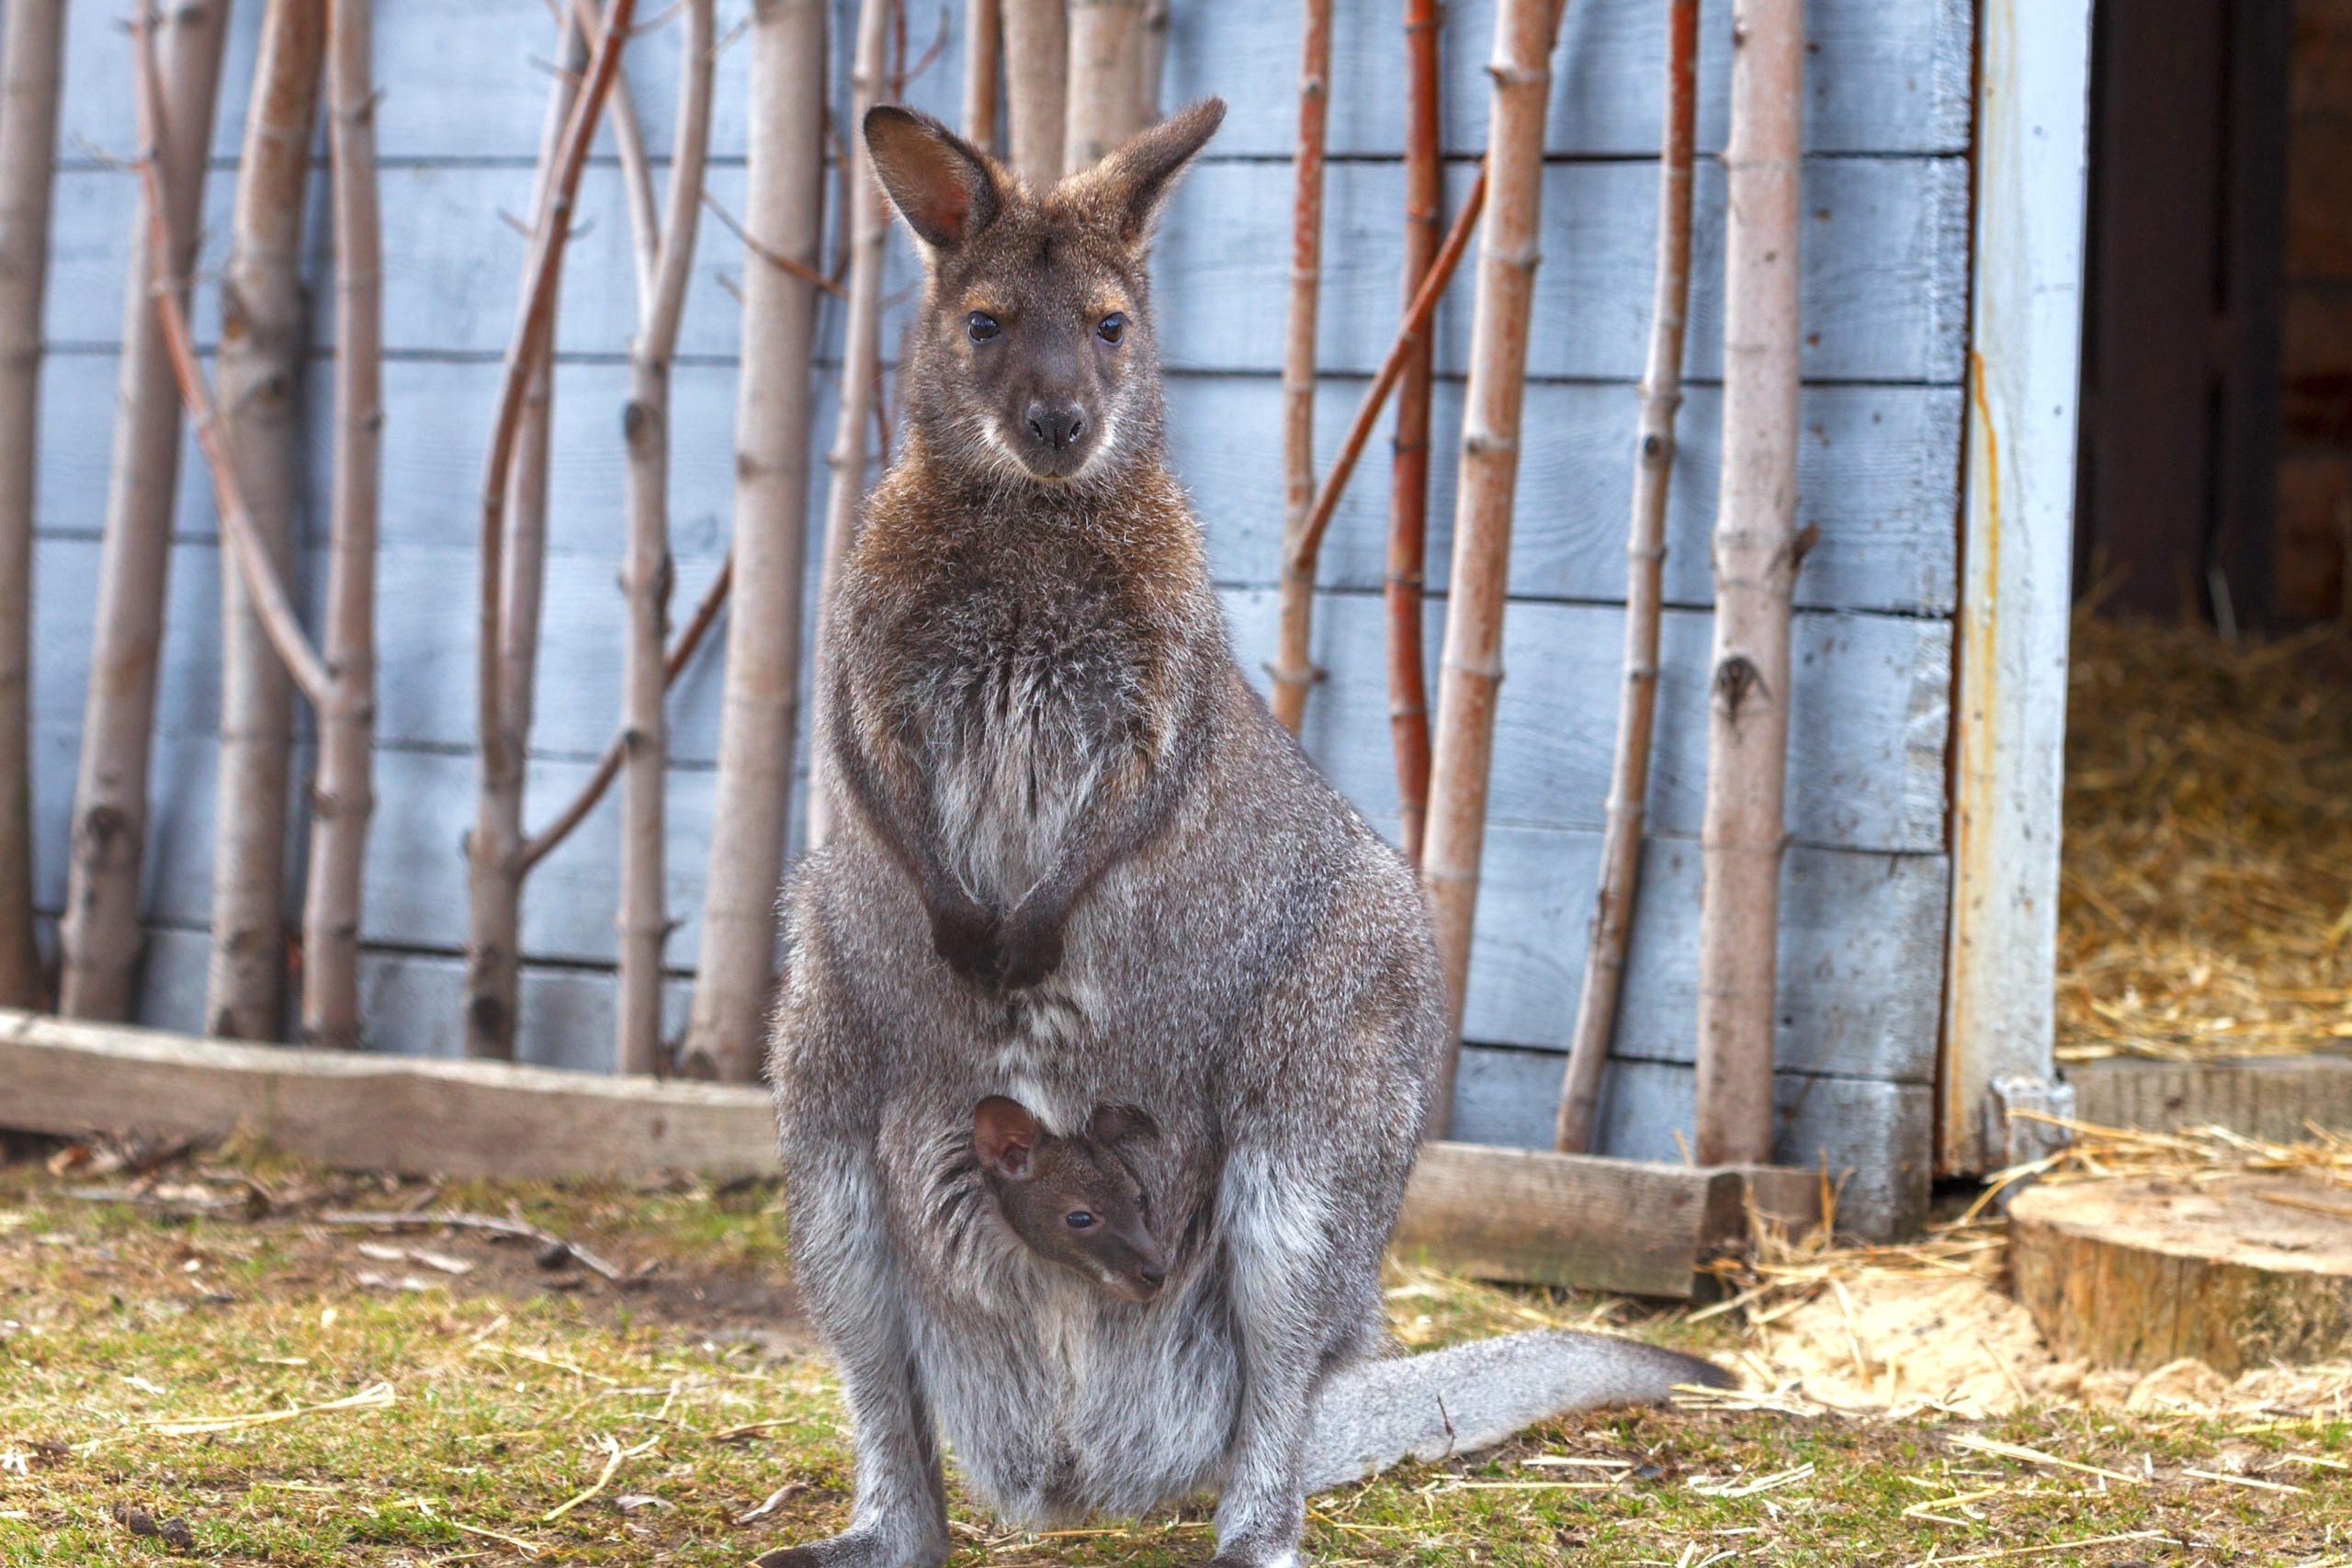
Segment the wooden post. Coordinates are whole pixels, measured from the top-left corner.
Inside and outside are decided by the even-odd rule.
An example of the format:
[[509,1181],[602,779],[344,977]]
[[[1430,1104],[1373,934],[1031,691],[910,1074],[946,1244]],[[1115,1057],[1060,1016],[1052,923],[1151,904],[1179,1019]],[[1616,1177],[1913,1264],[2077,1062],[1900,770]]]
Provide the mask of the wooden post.
[[[1392,448],[1392,499],[1385,575],[1386,650],[1391,736],[1399,795],[1399,846],[1409,861],[1419,863],[1427,812],[1430,748],[1422,620],[1426,571],[1432,345],[1426,338],[1416,345],[1402,372]],[[1401,288],[1409,301],[1436,255],[1442,199],[1441,21],[1438,0],[1406,0],[1404,20],[1407,62],[1406,205]]]
[[[701,952],[681,1071],[745,1083],[757,1077],[773,987],[777,899],[786,848],[798,705],[812,403],[809,368],[816,321],[815,272],[821,244],[827,8],[823,0],[762,0],[752,15],[751,124],[745,224],[758,243],[745,246],[733,543],[737,609],[729,621],[712,833],[703,908]],[[768,250],[808,270],[795,274],[769,258]]]
[[1431,1135],[1442,1137],[1450,1122],[1469,965],[1495,718],[1529,328],[1537,265],[1551,51],[1559,13],[1552,0],[1500,0],[1493,54],[1487,211],[1481,242],[1431,786],[1432,801],[1421,870],[1433,904],[1440,953],[1448,986],[1452,1041],[1442,1070]]
[[[235,193],[232,249],[222,289],[222,328],[217,360],[225,434],[254,525],[280,580],[295,581],[301,530],[300,375],[307,327],[300,266],[304,208],[327,25],[324,10],[311,0],[269,0],[265,15]],[[211,934],[204,1015],[209,1033],[270,1041],[280,1035],[286,955],[284,866],[293,690],[252,608],[238,571],[220,572],[222,622],[220,747],[214,832]]]
[[2001,1164],[2005,1140],[1987,1120],[2004,1080],[2047,1083],[2053,1077],[2054,994],[2077,425],[2091,9],[2090,0],[2045,0],[2034,6],[1985,7],[1979,46],[1973,292],[1954,713],[1951,901],[1937,1125],[1939,1172],[1984,1172]]
[[1155,123],[1161,116],[1160,104],[1164,82],[1166,56],[1172,23],[1172,0],[1145,0],[1141,26],[1139,87],[1139,107],[1144,124]]
[[[132,220],[108,498],[102,543],[88,693],[73,811],[66,908],[61,924],[61,1010],[74,1017],[116,1021],[130,1011],[131,976],[141,943],[137,900],[148,817],[147,784],[181,428],[181,405],[152,294],[157,274],[144,208]],[[158,159],[171,207],[164,215],[168,254],[159,260],[183,302],[197,254],[207,160],[228,17],[228,0],[194,0],[163,17],[156,148],[141,151]]]
[[1723,470],[1713,547],[1715,582],[1707,782],[1702,832],[1695,1149],[1699,1162],[1764,1162],[1770,1157],[1779,877],[1782,851],[1792,586],[1803,550],[1795,530],[1799,371],[1800,164],[1804,51],[1802,0],[1735,0],[1730,137],[1728,141]]
[[1640,870],[1657,694],[1667,504],[1675,454],[1690,271],[1698,0],[1669,0],[1666,93],[1658,200],[1658,235],[1650,341],[1640,394],[1633,509],[1627,546],[1628,579],[1623,681],[1595,908],[1589,933],[1584,981],[1555,1125],[1555,1148],[1566,1153],[1589,1149],[1602,1075],[1613,1032]]
[[[1063,173],[1074,173],[1090,166],[1148,123],[1144,99],[1144,0],[1070,0],[1068,22],[1069,61]],[[1310,8],[1327,0],[1309,0]]]
[[1002,69],[1001,0],[966,0],[965,74],[963,87],[962,134],[976,146],[993,154],[997,151],[999,126],[999,99]]
[[[855,532],[865,487],[867,432],[879,399],[879,321],[882,261],[888,220],[862,133],[865,115],[879,100],[892,0],[861,0],[853,70],[853,131],[845,140],[852,175],[847,224],[852,239],[842,398],[832,448],[828,458],[831,479],[821,561],[816,647],[821,660],[834,581]],[[820,848],[829,834],[833,804],[822,764],[825,748],[811,746],[807,823],[808,848]],[[1017,95],[1023,89],[1025,62],[1016,50],[1013,17],[1027,7],[1027,0],[1007,0],[1007,59]],[[1016,96],[1012,126],[1017,157],[1023,129],[1023,100]]]
[[38,456],[41,328],[67,0],[11,0],[0,19],[0,472],[13,477],[0,491],[0,1006],[45,1006],[47,988],[35,939],[32,889],[30,618]]
[[[519,792],[525,736],[510,720],[502,699],[506,680],[507,503],[529,390],[552,350],[557,290],[577,186],[629,32],[636,0],[610,0],[604,26],[566,116],[554,156],[547,164],[514,330],[507,348],[481,481],[477,626],[477,743],[485,798],[509,776]],[[508,870],[514,843],[498,833],[486,804],[468,841],[469,915],[466,1028],[469,1053],[484,1055],[512,1055],[514,945],[492,946],[489,938],[517,928],[504,903],[519,899],[519,869]]]
[[622,1073],[650,1073],[664,1067],[660,1017],[662,954],[670,925],[665,899],[666,615],[672,575],[667,524],[671,367],[692,268],[708,145],[715,30],[715,0],[688,0],[677,124],[653,288],[630,346],[629,400],[626,407],[628,551],[622,575],[628,628],[624,702],[616,1064]]
[[[512,1059],[519,1013],[521,896],[526,873],[522,863],[527,746],[534,716],[535,681],[543,587],[552,418],[554,333],[537,347],[526,387],[508,486],[506,543],[497,656],[496,706],[503,732],[500,745],[482,747],[475,822],[468,837],[469,896],[465,1026],[469,1056]],[[583,29],[575,13],[559,23],[558,71],[552,76],[535,179],[533,212],[544,213],[588,52]]]
[[372,816],[372,751],[375,704],[374,601],[381,424],[381,236],[373,118],[371,0],[329,0],[328,93],[336,278],[335,423],[324,656],[332,684],[319,715],[319,750],[304,919],[302,1034],[308,1043],[353,1048],[360,1043],[358,967],[367,834]]
[[[1007,85],[1008,151],[1015,174],[1037,190],[1049,189],[1063,173],[1068,88],[1068,21],[1064,0],[1002,0],[1003,59]],[[863,156],[855,132],[844,139],[844,164],[855,160],[862,167]],[[847,203],[854,213],[859,198],[853,191]]]
[[1325,154],[1329,106],[1331,18],[1330,0],[1306,0],[1303,6],[1298,128],[1295,165],[1294,231],[1283,376],[1284,509],[1277,652],[1269,671],[1272,684],[1270,705],[1276,719],[1295,736],[1300,731],[1308,690],[1319,675],[1312,661],[1311,633],[1316,557],[1306,547],[1306,520],[1315,498],[1313,429]]

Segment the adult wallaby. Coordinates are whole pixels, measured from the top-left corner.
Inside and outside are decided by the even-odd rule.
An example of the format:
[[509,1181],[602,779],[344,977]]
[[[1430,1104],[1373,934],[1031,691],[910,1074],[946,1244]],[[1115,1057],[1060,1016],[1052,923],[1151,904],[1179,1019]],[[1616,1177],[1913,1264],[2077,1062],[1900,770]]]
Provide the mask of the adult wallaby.
[[[1295,1563],[1306,1494],[1415,1454],[1487,1445],[1545,1416],[1663,1397],[1674,1382],[1721,1376],[1693,1359],[1597,1337],[1536,1333],[1387,1360],[1377,1269],[1424,1127],[1447,1022],[1428,918],[1415,878],[1273,721],[1234,665],[1195,522],[1167,465],[1147,245],[1173,181],[1223,118],[1214,99],[1179,112],[1049,190],[1034,191],[934,121],[896,107],[872,110],[863,129],[876,173],[924,251],[930,278],[902,371],[908,429],[841,573],[821,654],[823,767],[848,807],[787,894],[791,961],[772,1050],[797,1282],[831,1347],[854,1427],[856,1498],[846,1532],[761,1561],[827,1568],[910,1568],[947,1555],[941,1434],[976,1495],[1018,1522],[1132,1513],[1208,1488],[1218,1492],[1216,1568]],[[1148,1304],[1122,1301],[1037,1257],[995,1223],[971,1134],[975,1102],[999,1093],[1018,1099],[1051,1131],[1080,1132],[1102,1103],[1136,1106],[1159,1131],[1130,1154],[1167,1252],[1165,1282]]]

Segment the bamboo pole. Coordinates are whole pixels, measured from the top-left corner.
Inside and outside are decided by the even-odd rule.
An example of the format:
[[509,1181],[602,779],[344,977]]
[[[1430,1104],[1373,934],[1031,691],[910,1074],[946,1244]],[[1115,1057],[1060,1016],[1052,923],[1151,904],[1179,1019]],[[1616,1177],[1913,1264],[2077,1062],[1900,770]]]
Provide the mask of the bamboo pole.
[[[306,330],[301,260],[305,197],[328,24],[313,0],[267,0],[240,162],[217,362],[224,434],[254,522],[279,579],[293,581],[300,540],[301,479],[300,380]],[[220,572],[222,629],[220,745],[213,857],[211,933],[204,1016],[209,1034],[270,1041],[280,1036],[286,961],[285,857],[293,693],[289,678],[252,609],[239,572]]]
[[994,153],[998,145],[1000,89],[1002,72],[1001,0],[967,0],[962,118],[962,135],[981,150]]
[[1783,798],[1790,688],[1790,604],[1802,549],[1794,529],[1800,343],[1800,165],[1804,51],[1802,0],[1735,0],[1730,133],[1724,159],[1727,175],[1723,474],[1713,546],[1715,582],[1707,783],[1702,831],[1695,1154],[1701,1163],[1767,1161],[1770,1152],[1779,875],[1784,836]]
[[[763,243],[746,243],[738,406],[733,562],[738,607],[729,621],[711,840],[703,906],[700,954],[681,1072],[745,1083],[756,1078],[773,989],[777,894],[784,865],[797,728],[812,412],[811,363],[818,293],[812,283],[822,238],[824,89],[827,32],[826,0],[759,0],[752,16],[746,225]],[[976,25],[967,49],[993,53],[993,29]],[[993,72],[982,97],[993,118]],[[798,272],[776,264],[770,252],[799,264]],[[967,97],[967,132],[976,124]]]
[[[1048,189],[1063,174],[1067,108],[1069,47],[1065,0],[1001,0],[1004,65],[1007,86],[1008,150],[1014,172],[1035,189]],[[854,211],[856,198],[852,194],[846,205]],[[853,144],[859,139],[854,133],[843,141]]]
[[1283,375],[1284,506],[1277,650],[1270,670],[1273,716],[1294,736],[1300,732],[1308,690],[1320,676],[1310,656],[1315,557],[1306,548],[1307,518],[1315,499],[1313,431],[1325,155],[1329,106],[1331,18],[1330,0],[1306,0],[1303,6],[1298,128],[1295,165],[1294,230]]
[[615,1059],[620,1072],[644,1074],[664,1069],[660,1017],[662,955],[670,926],[665,890],[665,776],[669,738],[664,706],[666,615],[673,574],[668,540],[671,366],[692,270],[708,147],[715,34],[715,0],[687,0],[678,117],[653,288],[630,346],[629,399],[624,412],[628,549],[621,578],[628,628],[624,689],[618,990]]
[[[465,1024],[469,1056],[512,1060],[519,1016],[524,826],[527,747],[534,717],[536,668],[542,605],[552,423],[554,334],[537,344],[529,371],[509,478],[497,660],[496,704],[504,737],[501,746],[482,748],[475,821],[468,839],[469,892]],[[545,113],[533,199],[534,214],[546,209],[589,51],[585,33],[594,10],[577,6],[559,23],[558,65]]]
[[[882,259],[888,221],[863,135],[864,118],[879,99],[892,0],[861,0],[853,69],[854,132],[846,140],[852,172],[847,225],[853,236],[841,406],[828,462],[831,477],[821,561],[816,647],[822,657],[834,583],[856,528],[865,484],[867,430],[879,397],[879,321]],[[821,848],[829,836],[833,805],[823,764],[824,748],[811,748],[806,834],[808,849]],[[1017,51],[1012,25],[1029,0],[1007,0],[1007,59],[1017,95],[1023,87],[1024,62]],[[1015,96],[1012,126],[1017,159],[1023,129],[1023,98]]]
[[312,824],[304,917],[302,1033],[308,1043],[351,1048],[360,1044],[358,968],[366,840],[373,806],[371,762],[375,704],[374,604],[381,423],[381,235],[375,144],[370,0],[329,0],[328,90],[336,294],[335,416],[337,437],[334,464],[323,655],[334,684],[319,716],[319,761],[312,795]]
[[1470,957],[1496,707],[1529,326],[1537,265],[1550,54],[1559,12],[1554,0],[1500,0],[1493,57],[1488,207],[1480,249],[1432,776],[1432,803],[1421,869],[1433,906],[1439,951],[1449,990],[1451,1043],[1441,1070],[1431,1135],[1443,1137],[1450,1120]]
[[[1428,522],[1432,350],[1426,339],[1418,344],[1404,367],[1392,446],[1391,509],[1385,577],[1386,654],[1391,735],[1399,796],[1399,846],[1410,863],[1419,863],[1427,813],[1430,744],[1422,622]],[[1406,0],[1404,17],[1407,58],[1406,213],[1401,288],[1409,299],[1436,256],[1442,196],[1440,0]]]
[[11,477],[0,490],[0,1006],[29,1009],[46,1005],[48,996],[34,930],[31,816],[31,592],[38,458],[41,329],[67,0],[10,0],[0,20],[0,473]]
[[[1068,17],[1069,63],[1063,173],[1074,173],[1090,166],[1148,123],[1143,96],[1144,0],[1070,0]],[[1328,12],[1328,0],[1309,0],[1310,8],[1321,5]]]
[[1583,987],[1555,1122],[1555,1147],[1567,1153],[1589,1148],[1601,1077],[1613,1032],[1638,884],[1656,706],[1667,505],[1674,459],[1690,276],[1698,0],[1669,0],[1665,103],[1658,197],[1658,234],[1651,332],[1640,394],[1632,514],[1627,542],[1628,577],[1623,681],[1595,908],[1589,929]]
[[[469,1055],[512,1056],[518,954],[515,940],[498,942],[499,934],[518,931],[520,792],[527,735],[503,700],[511,675],[505,611],[511,584],[526,579],[507,565],[507,502],[530,389],[552,351],[557,288],[579,180],[629,32],[636,0],[610,0],[604,24],[550,158],[545,159],[542,190],[485,459],[481,500],[476,722],[482,798],[509,788],[516,793],[512,833],[479,802],[476,828],[468,839],[469,918],[466,1030]],[[527,575],[536,615],[536,570]]]
[[139,884],[148,818],[147,784],[181,427],[181,407],[152,294],[159,274],[183,300],[197,257],[206,164],[228,19],[228,0],[192,0],[164,17],[153,149],[171,206],[163,215],[164,254],[151,254],[153,231],[144,209],[133,220],[107,508],[103,533],[89,682],[73,812],[66,907],[61,925],[61,1010],[72,1017],[112,1021],[129,1015],[133,966],[140,950]]

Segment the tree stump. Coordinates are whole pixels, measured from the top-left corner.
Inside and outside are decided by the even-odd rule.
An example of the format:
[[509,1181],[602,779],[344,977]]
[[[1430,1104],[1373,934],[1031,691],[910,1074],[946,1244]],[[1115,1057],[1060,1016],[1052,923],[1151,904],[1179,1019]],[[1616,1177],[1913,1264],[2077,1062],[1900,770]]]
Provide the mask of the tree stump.
[[2098,1366],[2148,1370],[2193,1357],[2228,1376],[2250,1366],[2321,1360],[2352,1347],[2352,1192],[2294,1175],[2249,1175],[2198,1182],[2157,1177],[2037,1187],[2020,1195],[2010,1208],[2010,1252],[2017,1295],[2060,1355],[2084,1357]]

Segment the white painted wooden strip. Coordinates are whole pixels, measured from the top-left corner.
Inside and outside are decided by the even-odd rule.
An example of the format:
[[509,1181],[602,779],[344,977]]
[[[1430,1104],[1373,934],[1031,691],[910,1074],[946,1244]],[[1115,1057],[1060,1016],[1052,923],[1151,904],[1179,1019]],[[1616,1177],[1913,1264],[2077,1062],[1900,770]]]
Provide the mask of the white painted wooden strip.
[[[1805,376],[1815,380],[1958,381],[1966,310],[1966,164],[1954,158],[1816,159],[1806,164]],[[393,351],[499,355],[510,330],[523,238],[499,217],[527,206],[528,168],[433,165],[385,171],[385,343]],[[1292,190],[1286,166],[1231,162],[1196,169],[1173,198],[1155,264],[1165,359],[1177,369],[1270,371],[1277,367],[1278,335],[1263,331],[1265,301],[1281,298],[1287,265]],[[1549,166],[1542,242],[1547,262],[1532,329],[1529,372],[1536,377],[1630,379],[1639,375],[1648,326],[1655,174],[1641,163]],[[1370,373],[1386,351],[1396,321],[1401,172],[1394,164],[1341,164],[1329,173],[1320,365],[1328,371]],[[122,172],[87,169],[59,177],[47,333],[53,341],[96,344],[116,339],[133,180]],[[559,340],[566,352],[623,353],[635,312],[633,271],[617,170],[600,165],[584,178],[580,209],[591,225],[568,250]],[[1712,163],[1698,170],[1689,375],[1712,379],[1720,374],[1722,173]],[[686,355],[732,355],[740,310],[714,276],[740,270],[741,245],[707,212],[680,346]],[[1459,289],[1439,310],[1435,343],[1440,369],[1459,374],[1465,363],[1470,299]],[[895,345],[917,278],[904,236],[891,242],[888,286],[899,302],[883,341]],[[231,181],[209,182],[208,265],[216,268],[225,249]],[[199,289],[196,325],[207,342],[217,328],[217,289]],[[716,197],[740,206],[741,170],[723,167],[710,176]],[[331,336],[323,292],[311,323],[314,342]],[[1457,197],[1470,176],[1460,165],[1449,175]],[[823,314],[830,335],[840,312],[830,304]]]
[[[1930,1176],[1923,1154],[1931,1140],[1932,1092],[1928,1087],[1783,1072],[1775,1075],[1775,1162],[1815,1168],[1826,1163],[1833,1179],[1844,1179],[1837,1213],[1839,1230],[1878,1239],[1915,1232],[1926,1217]],[[1473,1046],[1464,1050],[1453,1135],[1464,1141],[1548,1148],[1564,1059],[1556,1055]],[[1693,1118],[1693,1072],[1686,1066],[1611,1060],[1599,1116],[1600,1153],[1629,1158],[1679,1161],[1686,1157],[1674,1134],[1689,1139]]]
[[[1950,628],[1943,621],[1855,615],[1803,615],[1795,624],[1789,826],[1797,842],[1902,852],[1939,852],[1944,844],[1943,745],[1949,724]],[[1488,813],[1489,822],[1599,829],[1612,750],[1623,614],[1616,606],[1513,603],[1506,619],[1502,685]],[[1340,786],[1376,818],[1394,816],[1396,798],[1384,668],[1385,605],[1372,595],[1319,595],[1312,654],[1333,675],[1316,690],[1303,732],[1308,750]],[[1696,834],[1703,796],[1709,616],[1678,610],[1663,619],[1657,729],[1649,809],[1654,832]],[[1273,643],[1277,603],[1270,590],[1229,590],[1224,595],[1241,667],[1262,689]],[[1434,651],[1437,605],[1431,604],[1425,642]]]
[[[529,156],[536,145],[554,28],[544,8],[523,0],[404,0],[379,29],[379,140],[387,161]],[[1815,151],[1958,152],[1967,145],[1970,14],[1965,0],[1812,0],[1807,8],[1806,144]],[[1295,7],[1205,0],[1173,8],[1164,95],[1170,104],[1216,92],[1234,105],[1216,146],[1221,153],[1287,156],[1295,139]],[[1649,0],[1581,0],[1566,12],[1546,141],[1555,152],[1613,154],[1657,151],[1663,11]],[[1399,153],[1402,41],[1394,6],[1340,6],[1335,17],[1331,151],[1340,155]],[[131,152],[127,41],[120,28],[98,24],[69,29],[64,130],[67,157]],[[1444,8],[1444,146],[1473,154],[1485,144],[1486,62],[1493,31],[1493,0],[1457,0]],[[626,61],[650,145],[668,149],[674,110],[681,29],[667,24],[632,40]],[[946,14],[948,46],[907,94],[917,106],[955,119],[964,10],[942,0],[913,0],[907,8],[910,54],[926,51]],[[1730,0],[1706,0],[1701,24],[1699,148],[1713,153],[1724,140]],[[214,154],[236,156],[260,7],[235,6]],[[712,142],[720,157],[741,156],[748,123],[745,51],[739,39],[719,59]],[[854,0],[837,0],[834,36],[836,97],[842,96]],[[721,0],[719,31],[728,36],[748,10],[746,0]]]
[[[1822,529],[1796,584],[1801,607],[1948,614],[1954,599],[1962,394],[1957,388],[1827,386],[1805,389],[1800,460],[1800,517]],[[1622,601],[1625,588],[1624,536],[1633,468],[1634,389],[1630,384],[1533,383],[1527,388],[1520,491],[1527,502],[1514,521],[1510,583],[1513,597]],[[1269,378],[1177,376],[1168,384],[1172,456],[1207,531],[1215,576],[1229,585],[1273,583],[1280,555],[1280,384]],[[1708,552],[1720,458],[1720,390],[1690,386],[1678,426],[1678,455],[1668,522],[1667,602],[1704,606],[1713,596]],[[1324,541],[1317,581],[1325,586],[1378,590],[1385,581],[1390,490],[1387,457],[1392,421],[1385,415]],[[1452,502],[1458,459],[1462,384],[1445,380],[1434,393],[1429,566],[1431,590],[1442,591],[1451,566]],[[1368,383],[1350,378],[1325,379],[1317,397],[1317,471],[1326,471]]]
[[1981,1172],[1997,1156],[1984,1127],[1990,1089],[2008,1076],[2046,1081],[2052,1076],[2053,995],[2069,625],[2090,14],[2088,0],[2047,0],[2029,7],[1987,7],[1980,107],[1971,424],[1968,446],[1954,801],[1955,870],[1939,1168]]

